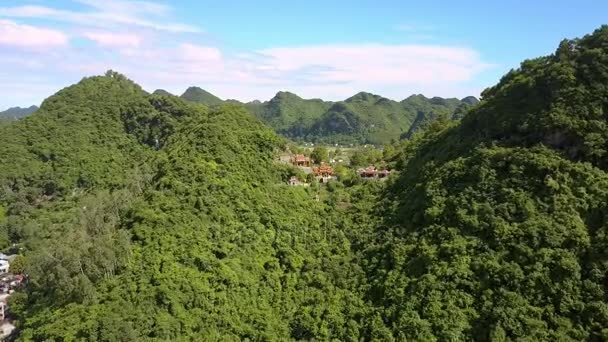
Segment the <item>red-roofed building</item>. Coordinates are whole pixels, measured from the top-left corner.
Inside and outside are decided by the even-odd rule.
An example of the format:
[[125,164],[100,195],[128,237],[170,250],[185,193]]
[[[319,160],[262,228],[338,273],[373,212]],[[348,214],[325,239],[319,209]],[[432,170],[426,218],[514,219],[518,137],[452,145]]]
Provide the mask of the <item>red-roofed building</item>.
[[310,158],[305,156],[302,154],[297,154],[292,157],[292,164],[295,166],[302,166],[306,167],[310,166],[311,162],[311,160]]
[[369,166],[366,168],[361,168],[357,170],[357,172],[362,178],[367,179],[385,178],[392,173],[388,170],[378,170],[373,166]]
[[381,170],[383,171],[379,171],[377,174],[379,178],[383,178],[388,177],[391,173],[391,171],[387,170]]
[[359,175],[364,178],[372,178],[376,177],[376,172],[377,174],[376,168],[373,166],[368,166],[367,168],[358,170]]
[[333,169],[331,166],[324,164],[326,163],[321,163],[321,165],[317,167],[313,167],[313,173],[318,177],[324,177],[322,178],[331,177],[333,174]]

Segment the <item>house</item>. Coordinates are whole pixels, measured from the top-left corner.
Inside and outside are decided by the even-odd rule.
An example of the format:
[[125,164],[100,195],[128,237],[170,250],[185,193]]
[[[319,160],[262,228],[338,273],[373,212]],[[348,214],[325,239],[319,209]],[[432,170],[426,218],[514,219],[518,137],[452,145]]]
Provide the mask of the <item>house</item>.
[[382,170],[377,173],[379,179],[380,178],[384,178],[388,177],[391,173],[391,171],[387,170]]
[[330,166],[322,162],[318,167],[313,167],[313,172],[316,178],[322,183],[326,183],[337,178],[333,176],[333,168]]
[[9,271],[9,264],[8,260],[0,260],[0,273],[8,273]]
[[300,181],[296,176],[293,176],[289,179],[288,184],[291,186],[300,186],[305,187],[309,186],[309,184],[305,182]]
[[292,176],[289,181],[290,182],[288,182],[290,186],[297,186],[301,184],[301,183],[296,176]]
[[371,178],[375,178],[377,174],[376,168],[375,167],[370,165],[366,168],[364,168],[358,169],[358,174],[363,178],[367,179]]
[[293,156],[291,160],[293,165],[296,166],[308,167],[311,163],[311,159],[308,157],[307,157],[302,154],[295,154],[297,155]]
[[333,169],[330,165],[326,165],[323,161],[320,166],[317,167],[313,167],[313,173],[314,173],[316,177],[324,177],[322,178],[331,177],[333,174]]
[[366,168],[361,168],[357,170],[357,172],[360,176],[361,178],[370,180],[373,179],[383,179],[387,177],[391,174],[391,170],[384,170],[378,171],[375,167],[370,165]]

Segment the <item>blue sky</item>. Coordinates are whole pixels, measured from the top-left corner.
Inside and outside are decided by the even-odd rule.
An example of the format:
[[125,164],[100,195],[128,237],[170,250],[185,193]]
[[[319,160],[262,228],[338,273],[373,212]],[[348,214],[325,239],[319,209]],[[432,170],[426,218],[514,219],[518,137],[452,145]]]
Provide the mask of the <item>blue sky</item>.
[[288,90],[307,98],[316,97],[332,100],[343,99],[359,91],[369,91],[398,100],[417,92],[430,96],[459,97],[477,95],[524,59],[552,53],[561,39],[579,37],[608,22],[608,2],[599,0],[479,1],[316,1],[172,1],[78,0],[1,0],[0,5],[0,91],[5,95],[0,100],[0,108],[37,104],[58,90],[86,76],[100,74],[109,68],[124,73],[150,91],[161,87],[179,95],[190,85],[200,86],[222,97],[242,100],[269,99],[279,90]]

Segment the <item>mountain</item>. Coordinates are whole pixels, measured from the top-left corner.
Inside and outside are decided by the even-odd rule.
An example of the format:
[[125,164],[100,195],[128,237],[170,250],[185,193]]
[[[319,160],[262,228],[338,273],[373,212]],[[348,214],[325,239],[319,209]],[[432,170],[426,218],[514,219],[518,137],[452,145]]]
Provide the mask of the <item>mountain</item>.
[[409,110],[417,113],[414,120],[406,132],[400,136],[403,140],[412,138],[413,134],[428,127],[433,122],[438,119],[447,120],[459,120],[467,113],[471,106],[479,102],[476,97],[470,96],[458,101],[456,98],[446,99],[436,97],[428,99],[422,95],[413,95],[402,101],[402,102]]
[[[8,296],[8,306],[17,328],[11,339],[22,341],[256,340],[299,341],[600,341],[608,339],[608,122],[608,26],[580,39],[562,41],[554,54],[525,61],[483,92],[482,102],[413,96],[401,102],[362,92],[344,101],[326,104],[338,124],[336,130],[359,133],[372,108],[388,118],[398,109],[438,114],[424,129],[379,151],[373,147],[357,151],[385,161],[392,174],[384,181],[361,180],[356,169],[336,165],[337,180],[326,184],[311,183],[308,187],[288,186],[287,181],[302,172],[277,160],[288,143],[239,104],[207,106],[175,97],[149,94],[123,75],[110,71],[104,76],[88,77],[46,99],[36,114],[0,127],[0,251],[20,254],[11,263],[11,272],[26,274],[27,284]],[[451,120],[461,107],[468,106],[461,120]],[[300,103],[296,97],[286,93],[281,101]]]
[[25,117],[33,113],[38,110],[38,107],[34,105],[31,106],[26,108],[17,107],[13,107],[1,112],[0,113],[0,120],[5,119],[15,120],[18,119]]
[[331,105],[331,102],[326,102],[319,99],[303,99],[292,93],[283,91],[276,94],[270,101],[262,102],[257,101],[246,103],[245,107],[256,117],[271,127],[279,133],[289,137],[300,137],[307,133],[312,126],[328,109]]
[[174,95],[163,89],[157,89],[151,94],[155,95],[166,96],[174,96]]
[[291,187],[285,184],[294,171],[291,167],[275,163],[275,152],[284,148],[285,141],[238,105],[225,105],[213,109],[175,97],[148,94],[121,74],[110,71],[104,76],[90,77],[47,98],[36,115],[0,128],[0,248],[4,251],[18,245],[29,284],[10,297],[11,312],[19,323],[18,340],[214,340],[220,338],[232,340],[346,340],[357,334],[356,320],[365,307],[353,290],[359,278],[353,278],[352,261],[342,233],[326,224],[326,204],[316,201],[308,189]]
[[365,266],[369,285],[368,296],[381,318],[375,338],[388,335],[399,340],[557,340],[598,341],[608,339],[608,282],[608,143],[606,110],[608,103],[608,25],[581,39],[563,40],[554,54],[526,61],[503,77],[498,84],[484,91],[482,102],[474,106],[460,122],[435,122],[422,134],[403,142],[395,164],[400,174],[379,196],[381,203],[365,222],[377,220],[371,239],[359,242],[369,263]]
[[472,96],[468,96],[460,100],[462,102],[469,105],[474,105],[478,103],[479,103],[479,101],[476,97]]
[[303,99],[294,94],[287,92],[279,92],[274,98],[267,102],[259,102],[244,104],[250,112],[281,134],[293,139],[328,143],[385,144],[397,139],[411,128],[417,116],[431,117],[432,115],[444,113],[451,115],[462,102],[456,99],[447,99],[437,98],[428,99],[421,95],[411,97],[401,102],[393,101],[371,93],[361,92],[343,101],[335,102],[329,102],[318,99]]
[[198,87],[189,87],[180,97],[185,100],[200,103],[209,106],[213,106],[222,104],[223,100],[208,92]]

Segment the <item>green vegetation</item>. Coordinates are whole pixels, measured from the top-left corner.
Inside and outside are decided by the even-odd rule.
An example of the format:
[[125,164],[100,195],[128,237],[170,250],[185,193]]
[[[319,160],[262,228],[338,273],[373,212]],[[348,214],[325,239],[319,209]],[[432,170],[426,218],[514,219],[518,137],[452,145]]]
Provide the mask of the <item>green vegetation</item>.
[[17,107],[13,107],[1,112],[0,113],[0,121],[11,120],[17,120],[27,116],[33,113],[38,110],[38,107],[34,105],[31,106],[26,108]]
[[319,99],[314,99],[306,100],[301,98],[294,94],[287,92],[278,92],[275,97],[268,101],[263,103],[256,101],[245,104],[245,107],[256,117],[274,129],[278,133],[291,138],[303,137],[328,109],[331,105],[331,102],[326,102]]
[[180,97],[184,100],[203,104],[209,106],[216,106],[222,104],[223,102],[221,99],[210,93],[198,87],[189,87]]
[[452,115],[463,102],[456,99],[448,99],[436,98],[428,99],[421,95],[413,96],[400,102],[393,101],[374,94],[362,92],[344,101],[332,103],[316,99],[304,100],[293,94],[285,92],[279,92],[271,101],[262,103],[258,102],[246,104],[247,108],[257,117],[280,133],[294,140],[307,141],[318,143],[363,144],[386,144],[396,140],[416,123],[416,119],[430,121],[440,114]]
[[174,96],[174,95],[163,89],[157,89],[152,93],[153,95],[166,96]]
[[[468,97],[462,100],[436,97],[429,99],[421,95],[414,95],[400,102],[393,101],[374,94],[361,92],[344,101],[330,102],[317,99],[303,99],[291,92],[279,92],[270,101],[264,102],[257,101],[242,103],[232,100],[224,101],[242,105],[252,114],[280,134],[295,141],[305,141],[330,144],[387,144],[402,137],[409,138],[417,130],[426,126],[443,114],[451,119],[460,119],[477,100],[473,97]],[[188,89],[182,97],[184,99],[209,105],[218,105],[223,101],[199,88],[193,87]]]
[[310,156],[314,163],[319,164],[328,161],[329,157],[329,153],[327,148],[322,146],[316,146],[311,153],[311,156]]
[[[422,125],[406,139],[381,148],[360,148],[349,156],[353,167],[385,162],[394,172],[386,182],[361,181],[352,167],[336,166],[337,182],[292,188],[285,183],[293,175],[304,178],[302,171],[277,161],[277,155],[286,149],[286,141],[237,104],[214,105],[213,109],[172,96],[150,95],[122,75],[110,71],[103,77],[89,77],[45,100],[38,112],[28,118],[0,127],[0,247],[7,249],[14,244],[22,251],[16,265],[29,275],[28,286],[10,297],[10,308],[17,318],[18,340],[154,340],[215,340],[424,341],[467,340],[600,341],[608,339],[608,124],[608,25],[585,37],[561,42],[555,54],[524,62],[483,93],[483,101],[409,98],[406,105],[438,116]],[[348,110],[381,106],[386,113],[404,106],[364,92],[344,102]],[[323,147],[312,150],[319,161],[345,151]]]
[[606,167],[606,110],[608,103],[608,27],[604,26],[592,35],[576,40],[562,42],[554,55],[523,62],[520,69],[511,71],[495,86],[483,92],[483,101],[464,118],[461,124],[437,124],[404,144],[399,162],[402,175],[386,189],[379,233],[366,245],[369,294],[386,326],[397,340],[597,340],[608,339],[607,277],[608,273],[607,235],[608,171]]

